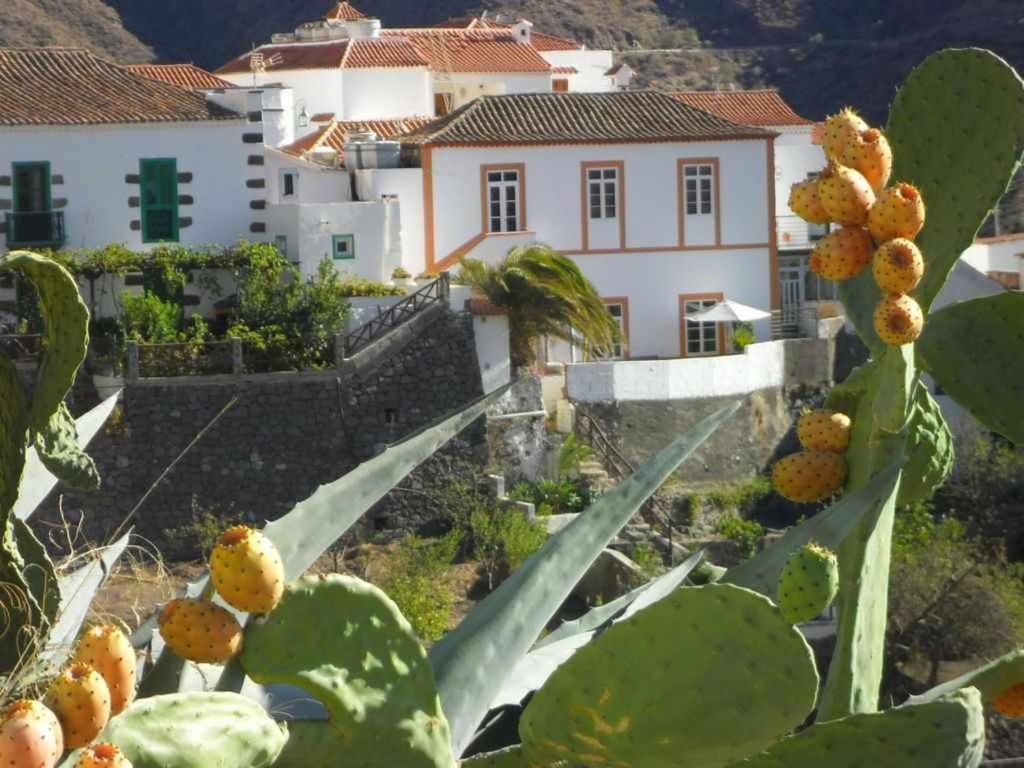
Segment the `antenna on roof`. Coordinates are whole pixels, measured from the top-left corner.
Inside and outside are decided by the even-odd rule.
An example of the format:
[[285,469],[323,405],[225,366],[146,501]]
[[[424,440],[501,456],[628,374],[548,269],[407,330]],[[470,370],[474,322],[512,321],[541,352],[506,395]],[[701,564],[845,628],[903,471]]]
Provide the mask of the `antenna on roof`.
[[280,53],[275,53],[268,57],[254,48],[250,54],[249,68],[253,75],[253,86],[257,86],[257,75],[265,73],[268,68],[281,63],[283,59]]

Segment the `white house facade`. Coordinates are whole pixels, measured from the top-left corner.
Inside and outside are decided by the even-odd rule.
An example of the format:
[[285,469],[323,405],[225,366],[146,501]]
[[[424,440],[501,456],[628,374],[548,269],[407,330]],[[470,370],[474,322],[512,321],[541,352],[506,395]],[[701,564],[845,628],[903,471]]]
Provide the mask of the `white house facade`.
[[1024,232],[976,239],[974,244],[962,254],[962,259],[976,269],[1006,287],[1015,290],[1024,289]]

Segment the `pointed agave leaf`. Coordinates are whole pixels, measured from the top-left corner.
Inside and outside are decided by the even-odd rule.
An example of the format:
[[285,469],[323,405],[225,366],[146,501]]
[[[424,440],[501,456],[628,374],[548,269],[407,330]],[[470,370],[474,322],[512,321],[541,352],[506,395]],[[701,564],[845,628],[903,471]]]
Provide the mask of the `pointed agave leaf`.
[[[14,507],[14,516],[26,521],[50,493],[57,483],[57,478],[48,471],[31,446],[27,452],[26,466],[20,489],[20,495]],[[79,438],[79,444],[82,449],[86,448],[107,421],[118,401],[119,394],[115,394],[105,400],[87,413],[77,419],[75,423]]]
[[887,499],[900,472],[899,463],[895,463],[879,474],[858,490],[845,496],[824,511],[789,529],[786,534],[752,558],[729,569],[720,582],[747,587],[774,599],[780,574],[792,553],[812,541],[833,550],[838,548],[847,535],[869,510],[875,509]]
[[[267,525],[263,531],[276,546],[284,563],[286,579],[291,580],[300,576],[313,565],[320,556],[398,483],[453,438],[485,414],[486,410],[506,391],[502,388],[477,400],[466,408],[440,422],[424,428],[402,442],[387,449],[383,454],[361,464],[338,480],[323,486],[281,518]],[[146,696],[177,691],[184,663],[166,649],[155,661],[141,688]],[[156,627],[154,616],[132,637],[136,648],[148,645]],[[218,685],[219,690],[236,689],[244,680],[234,667],[228,670],[229,679]],[[207,591],[209,577],[205,576],[189,588],[198,595]],[[245,615],[239,614],[242,623]]]
[[635,474],[617,486],[551,539],[498,589],[476,606],[456,629],[436,644],[430,654],[444,710],[452,727],[454,753],[459,756],[471,740],[488,707],[520,658],[525,655],[549,620],[606,545],[677,468],[741,407],[739,402],[715,412],[640,467]]
[[130,532],[98,553],[90,563],[60,578],[60,604],[57,621],[52,631],[44,657],[55,667],[61,666],[67,658],[89,612],[94,597],[106,581],[115,565],[126,549],[130,538]]

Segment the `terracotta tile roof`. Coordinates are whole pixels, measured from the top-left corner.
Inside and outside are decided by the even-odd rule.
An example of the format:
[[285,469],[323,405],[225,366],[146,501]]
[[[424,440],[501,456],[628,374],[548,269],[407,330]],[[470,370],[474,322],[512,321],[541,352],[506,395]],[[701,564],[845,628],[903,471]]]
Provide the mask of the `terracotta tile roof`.
[[408,118],[368,120],[358,121],[334,121],[291,144],[280,148],[283,152],[299,157],[303,157],[321,147],[328,147],[338,153],[343,160],[345,139],[351,133],[374,132],[380,139],[391,139],[411,131],[417,130],[430,123],[433,118],[425,117],[410,117]]
[[579,74],[579,70],[575,67],[571,66],[556,66],[552,68],[552,73],[556,75],[574,75]]
[[[430,63],[408,39],[368,38],[354,40],[344,39],[312,43],[287,43],[263,45],[256,49],[256,53],[262,54],[267,72],[310,69],[397,67],[425,67]],[[216,71],[221,74],[249,73],[251,53],[246,53],[229,62]],[[277,63],[269,63],[275,59]]]
[[623,62],[614,65],[605,72],[605,75],[609,76],[613,76],[617,74],[624,69],[631,69],[628,65]]
[[337,2],[337,5],[324,16],[325,20],[335,20],[348,21],[366,18],[365,14],[354,7],[347,1]]
[[1019,232],[987,237],[982,237],[976,238],[975,243],[980,244],[994,244],[1018,241],[1024,241],[1024,232]]
[[742,125],[763,126],[810,126],[814,122],[801,117],[785,102],[777,91],[773,90],[725,91],[689,91],[672,93],[673,97],[693,106]]
[[519,42],[505,30],[475,30],[431,28],[427,29],[405,29],[383,30],[384,39],[395,37],[407,39],[429,60],[432,71],[462,73],[523,72],[550,72],[551,65],[540,56],[536,48]]
[[[485,29],[506,31],[512,28],[513,24],[475,17],[462,17],[447,20],[436,25],[435,28],[459,30],[481,30]],[[534,31],[531,34],[531,44],[538,51],[579,50],[583,47],[574,40],[540,32]]]
[[313,123],[327,123],[332,122],[335,118],[335,113],[331,112],[315,113],[309,120]]
[[129,71],[142,76],[192,90],[234,88],[234,84],[220,78],[207,71],[192,64],[170,64],[164,65],[142,64],[124,65]]
[[0,49],[0,125],[69,125],[199,121],[221,119],[238,119],[239,115],[209,102],[201,95],[189,90],[145,77],[81,49],[61,48]]
[[767,138],[775,134],[759,128],[738,125],[674,99],[663,93],[648,90],[607,93],[550,93],[483,96],[403,138],[406,143],[440,145],[477,144],[537,144],[713,140],[741,138]]

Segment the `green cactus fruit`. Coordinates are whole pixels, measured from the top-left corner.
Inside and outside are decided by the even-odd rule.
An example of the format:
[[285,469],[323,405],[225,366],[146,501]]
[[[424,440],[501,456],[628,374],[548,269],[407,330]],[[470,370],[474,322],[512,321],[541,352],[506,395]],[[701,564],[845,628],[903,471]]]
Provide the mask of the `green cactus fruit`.
[[985,739],[984,712],[978,690],[969,688],[929,704],[891,709],[882,713],[860,714],[818,724],[780,742],[760,755],[738,764],[734,768],[860,768],[864,766],[922,768],[976,768],[983,758]]
[[635,765],[647,768],[714,768],[727,765],[763,750],[801,724],[816,702],[818,679],[811,652],[804,638],[766,597],[738,586],[718,584],[700,587],[684,587],[607,630],[557,669],[529,703],[519,724],[522,746],[530,765]]
[[839,585],[838,560],[833,552],[812,542],[793,553],[783,569],[778,583],[777,603],[780,611],[785,619],[795,625],[811,621],[825,611],[835,598]]
[[819,192],[823,206],[833,222],[848,226],[862,226],[868,223],[869,211],[875,203],[875,193],[866,179],[857,171],[831,162],[819,177]]
[[100,487],[100,478],[93,460],[80,448],[76,424],[65,404],[61,402],[45,427],[34,435],[37,454],[44,465],[55,477],[72,487],[84,490],[94,490]]
[[954,464],[954,439],[938,404],[922,384],[917,388],[910,420],[906,461],[897,503],[901,506],[929,500],[950,475]]
[[0,355],[0,532],[18,496],[19,487],[25,464],[25,456],[27,441],[27,403],[25,391],[14,365],[7,357]]
[[[287,740],[287,728],[274,722],[259,704],[238,694],[217,692],[173,694],[139,700],[109,722],[100,737],[101,741],[115,744],[135,768],[265,768],[273,764]],[[77,755],[72,753],[64,765],[73,766]]]
[[371,766],[385,764],[402,768],[453,768],[455,761],[451,751],[449,725],[441,709],[427,655],[410,626],[393,602],[379,589],[352,576],[305,577],[287,586],[279,603],[268,617],[252,623],[247,630],[240,662],[247,673],[256,683],[285,683],[305,689],[321,701],[328,711],[337,750],[344,750],[347,766]]
[[29,412],[30,427],[38,432],[44,430],[73,383],[78,369],[85,357],[88,344],[88,311],[82,299],[75,279],[64,267],[51,259],[24,251],[15,251],[0,257],[0,272],[14,271],[30,280],[38,293],[45,326],[45,347]]

